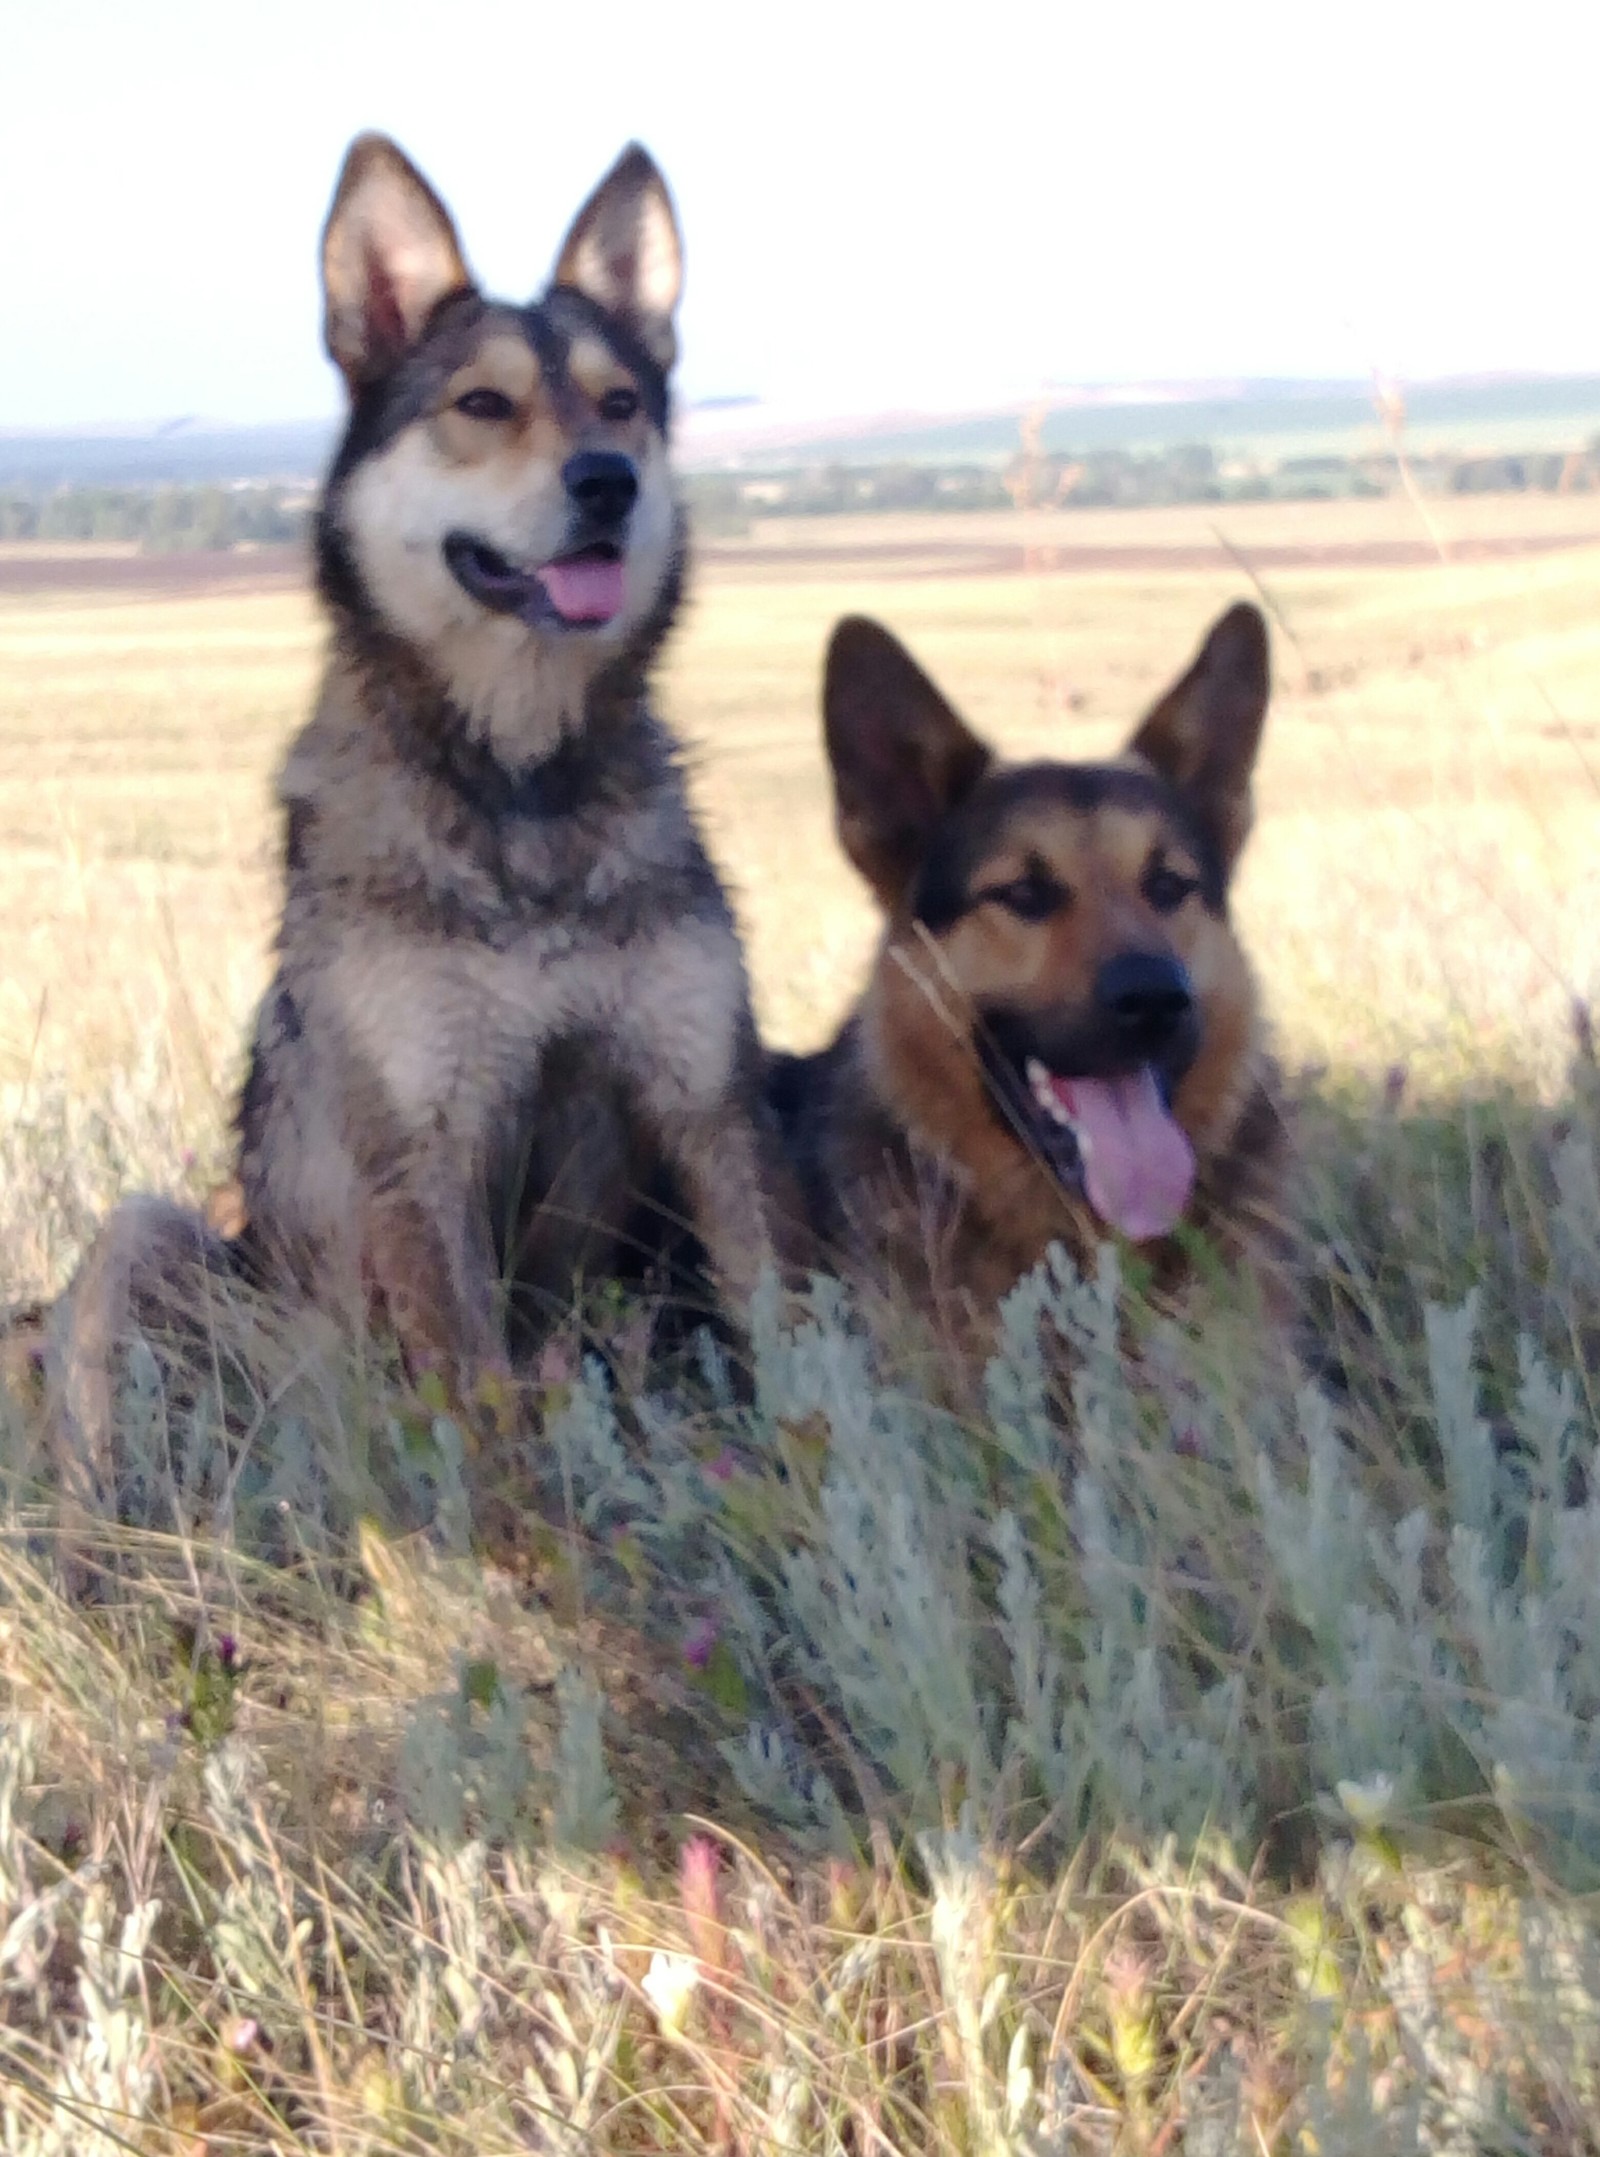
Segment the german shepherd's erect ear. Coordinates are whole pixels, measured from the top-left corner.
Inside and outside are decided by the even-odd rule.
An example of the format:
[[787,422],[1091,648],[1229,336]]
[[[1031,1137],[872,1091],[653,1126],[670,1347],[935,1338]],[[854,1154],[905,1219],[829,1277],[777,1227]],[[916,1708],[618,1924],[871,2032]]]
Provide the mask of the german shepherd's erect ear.
[[844,850],[890,913],[899,906],[920,864],[935,824],[973,790],[991,762],[991,752],[969,729],[898,641],[874,620],[850,616],[835,627],[826,656],[823,697],[825,734],[835,782],[837,830]]
[[1259,609],[1242,601],[1226,611],[1209,631],[1192,666],[1149,712],[1128,747],[1185,795],[1216,852],[1224,882],[1229,877],[1253,822],[1252,778],[1268,704],[1270,687],[1267,630]]
[[440,301],[472,285],[449,214],[426,180],[388,137],[372,132],[357,137],[347,153],[324,230],[322,246],[326,346],[353,392],[388,373],[417,340]]
[[661,173],[643,147],[634,142],[625,149],[580,210],[562,245],[552,282],[577,290],[628,325],[663,370],[670,369],[677,355],[673,318],[682,288],[682,246],[671,198]]

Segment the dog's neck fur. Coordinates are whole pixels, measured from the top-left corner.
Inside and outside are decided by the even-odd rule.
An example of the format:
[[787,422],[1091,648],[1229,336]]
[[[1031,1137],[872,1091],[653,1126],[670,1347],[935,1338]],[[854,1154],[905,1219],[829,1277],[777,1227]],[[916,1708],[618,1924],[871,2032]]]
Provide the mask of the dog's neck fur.
[[912,1310],[928,1323],[934,1336],[963,1351],[986,1354],[995,1303],[1040,1255],[1025,1233],[1020,1239],[1007,1219],[1006,1197],[1031,1170],[1025,1159],[1009,1165],[1002,1190],[989,1190],[930,1135],[909,1124],[897,1107],[873,1018],[871,986],[822,1057],[833,1069],[827,1117],[850,1165],[841,1177],[818,1161],[800,1167],[810,1213],[819,1235],[818,1263],[844,1270],[870,1299],[881,1297],[887,1329],[898,1334]]

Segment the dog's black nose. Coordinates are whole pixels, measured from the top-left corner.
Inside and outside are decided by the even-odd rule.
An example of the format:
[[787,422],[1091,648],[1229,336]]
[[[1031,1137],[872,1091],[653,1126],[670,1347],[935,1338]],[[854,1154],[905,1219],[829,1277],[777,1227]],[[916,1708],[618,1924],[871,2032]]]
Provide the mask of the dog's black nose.
[[638,479],[632,460],[616,452],[586,451],[573,455],[563,467],[562,478],[569,496],[587,516],[597,523],[619,523],[632,507],[638,492]]
[[1127,953],[1107,961],[1098,972],[1095,993],[1098,1007],[1129,1045],[1155,1050],[1168,1042],[1191,1011],[1193,999],[1189,979],[1183,967],[1172,958],[1148,953]]

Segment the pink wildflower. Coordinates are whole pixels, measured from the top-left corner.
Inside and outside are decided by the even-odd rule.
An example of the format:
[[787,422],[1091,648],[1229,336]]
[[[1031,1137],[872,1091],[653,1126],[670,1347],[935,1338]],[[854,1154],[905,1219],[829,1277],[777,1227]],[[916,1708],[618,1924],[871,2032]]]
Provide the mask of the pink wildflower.
[[726,1933],[719,1906],[720,1850],[710,1837],[701,1835],[690,1838],[683,1847],[680,1859],[680,1895],[691,1942],[704,1974],[715,1975],[723,1970],[726,1960]]

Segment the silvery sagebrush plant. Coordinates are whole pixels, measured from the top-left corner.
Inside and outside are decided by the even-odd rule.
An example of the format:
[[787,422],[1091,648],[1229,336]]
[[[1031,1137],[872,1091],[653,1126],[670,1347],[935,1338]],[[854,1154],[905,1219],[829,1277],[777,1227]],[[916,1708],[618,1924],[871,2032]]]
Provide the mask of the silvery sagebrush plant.
[[[151,2116],[159,2085],[145,1990],[145,1954],[162,1907],[160,1897],[145,1896],[120,1909],[108,1868],[92,1861],[80,1865],[46,1889],[35,1886],[26,1819],[42,1733],[33,1717],[0,1721],[0,1997],[18,2012],[0,2015],[0,2025],[31,2035],[0,2079],[0,2131],[8,2157],[113,2157],[128,2146],[128,2131]],[[72,2008],[59,2006],[48,1972],[60,1944],[71,1939],[76,1978]],[[31,2062],[26,2079],[13,2073],[18,2060]]]
[[[1600,1864],[1600,1509],[1588,1380],[1525,1332],[1510,1375],[1489,1362],[1482,1293],[1422,1311],[1414,1372],[1434,1468],[1390,1480],[1362,1473],[1364,1452],[1397,1439],[1319,1380],[1222,1373],[1207,1334],[1149,1321],[1108,1246],[1087,1279],[1057,1250],[1006,1299],[976,1418],[909,1385],[834,1281],[818,1280],[797,1310],[769,1280],[755,1306],[745,1383],[707,1335],[678,1371],[633,1394],[593,1355],[550,1391],[517,1456],[545,1517],[569,1524],[595,1608],[698,1613],[726,1717],[715,1746],[746,1797],[794,1832],[840,1847],[849,1799],[875,1788],[927,1829],[956,1793],[994,1811],[1025,1801],[1064,1847],[1094,1827],[1256,1836],[1287,1790],[1350,1817],[1340,1790],[1396,1821],[1412,1807],[1466,1800],[1552,1851]],[[217,1394],[176,1395],[157,1351],[136,1341],[125,1362],[119,1435],[128,1516],[203,1545],[329,1564],[358,1507],[421,1526],[435,1550],[469,1550],[473,1471],[466,1434],[452,1415],[400,1401],[380,1370],[341,1370],[309,1353],[236,1433]],[[602,1845],[619,1820],[600,1741],[599,1699],[569,1677],[548,1759],[509,1679],[478,1699],[462,1677],[415,1702],[401,1744],[401,1780],[420,1825],[445,1842],[537,1834]],[[1575,1268],[1590,1249],[1592,1152],[1572,1138],[1555,1155],[1558,1218]],[[824,1741],[806,1699],[826,1703],[835,1736]]]
[[[1600,1506],[1591,1477],[1585,1503],[1569,1503],[1574,1464],[1594,1457],[1592,1441],[1579,1439],[1579,1392],[1570,1375],[1557,1375],[1526,1336],[1518,1345],[1518,1382],[1504,1443],[1496,1443],[1479,1403],[1478,1298],[1425,1314],[1431,1414],[1442,1468],[1437,1502],[1388,1524],[1376,1518],[1339,1443],[1328,1404],[1309,1391],[1300,1400],[1307,1466],[1302,1489],[1284,1489],[1265,1459],[1258,1464],[1262,1524],[1286,1605],[1316,1645],[1313,1770],[1323,1789],[1381,1792],[1382,1808],[1397,1818],[1409,1803],[1483,1798],[1517,1831],[1536,1834],[1547,1855],[1600,1864]],[[1462,1782],[1461,1762],[1476,1764],[1477,1786]]]
[[[1283,1673],[1242,1660],[1206,1679],[1169,1626],[1164,1589],[1192,1560],[1145,1493],[1151,1457],[1174,1439],[1119,1347],[1114,1260],[1086,1283],[1058,1253],[1009,1299],[985,1391],[1001,1470],[985,1486],[929,1473],[938,1419],[885,1385],[837,1299],[767,1343],[767,1414],[821,1417],[829,1438],[812,1530],[782,1570],[783,1604],[808,1681],[837,1699],[854,1741],[903,1792],[926,1791],[940,1768],[956,1770],[969,1792],[997,1789],[1020,1759],[1064,1820],[1196,1830],[1209,1819],[1254,1832],[1252,1752],[1282,1743],[1260,1714]],[[1480,1407],[1480,1301],[1426,1310],[1422,1364],[1440,1470],[1432,1501],[1387,1516],[1327,1393],[1306,1381],[1287,1404],[1265,1391],[1256,1408],[1253,1505],[1237,1518],[1237,1547],[1257,1576],[1218,1584],[1257,1606],[1256,1655],[1280,1656],[1284,1625],[1299,1629],[1284,1703],[1311,1711],[1310,1794],[1379,1791],[1392,1819],[1414,1804],[1478,1800],[1567,1854],[1599,1860],[1600,1491],[1573,1502],[1594,1453],[1581,1387],[1524,1337],[1505,1439]],[[1067,1401],[1053,1395],[1045,1345],[1054,1337],[1071,1351]],[[1066,1596],[1058,1528],[1064,1519],[1071,1556]]]
[[554,1847],[571,1851],[598,1851],[613,1839],[619,1827],[618,1801],[603,1746],[603,1697],[590,1676],[568,1665],[554,1677],[556,1720],[552,1741],[545,1742],[544,1718],[535,1718],[527,1690],[490,1660],[458,1657],[452,1686],[412,1702],[406,1717],[397,1762],[398,1791],[408,1821],[429,1847],[450,1851],[470,1839],[491,1846],[548,1839]]
[[216,1852],[225,1855],[225,1880],[208,1925],[208,1942],[233,2010],[262,2019],[270,2027],[295,2027],[302,2008],[294,1974],[296,1959],[312,1933],[313,1924],[274,1848],[272,1811],[279,1808],[257,1749],[235,1733],[213,1748],[205,1761],[202,1780],[204,1805]]
[[[1030,1789],[1066,1842],[1093,1825],[1259,1833],[1258,1778],[1284,1745],[1275,1717],[1309,1716],[1306,1796],[1380,1792],[1389,1818],[1440,1799],[1480,1799],[1574,1848],[1593,1848],[1596,1762],[1591,1704],[1597,1630],[1594,1507],[1567,1502],[1592,1445],[1578,1386],[1524,1339],[1507,1449],[1479,1404],[1477,1300],[1427,1311],[1420,1349],[1440,1471],[1432,1499],[1386,1515],[1382,1486],[1362,1476],[1342,1410],[1318,1384],[1260,1389],[1229,1436],[1197,1345],[1168,1330],[1142,1365],[1123,1352],[1127,1297],[1111,1252],[1087,1281],[1057,1251],[1006,1300],[979,1430],[899,1383],[836,1283],[820,1281],[798,1315],[769,1290],[757,1308],[749,1391],[740,1398],[712,1350],[701,1352],[705,1391],[621,1399],[599,1360],[586,1361],[543,1432],[564,1499],[593,1537],[637,1545],[664,1579],[697,1584],[738,1672],[749,1715],[720,1746],[746,1796],[793,1830],[837,1840],[840,1769],[794,1715],[794,1681],[832,1703],[853,1752],[915,1815],[945,1784],[998,1803]],[[1216,1651],[1194,1661],[1184,1595],[1198,1596],[1221,1630]],[[801,1433],[815,1473],[772,1473]],[[750,1481],[778,1494],[766,1516],[738,1510]],[[724,1491],[705,1466],[716,1447],[738,1463]],[[1182,1504],[1163,1484],[1177,1453],[1191,1481]],[[1183,1510],[1197,1489],[1211,1514]]]
[[[759,1315],[747,1449],[758,1460],[797,1428],[824,1434],[815,1489],[780,1516],[792,1547],[776,1556],[758,1605],[725,1559],[719,1578],[740,1639],[760,1636],[807,1685],[833,1701],[858,1752],[912,1804],[929,1804],[948,1775],[971,1797],[995,1801],[1027,1784],[1056,1814],[1062,1835],[1077,1835],[1095,1810],[1198,1827],[1218,1806],[1237,1805],[1248,1778],[1237,1743],[1241,1684],[1232,1674],[1177,1698],[1163,1660],[1162,1602],[1139,1591],[1154,1550],[1129,1466],[1148,1416],[1129,1383],[1120,1347],[1120,1284],[1114,1256],[1086,1283],[1059,1252],[1008,1299],[984,1388],[992,1426],[983,1434],[893,1381],[836,1283],[821,1283],[801,1318],[785,1322],[770,1301]],[[753,1723],[741,1744],[724,1747],[746,1792],[797,1825],[826,1787],[800,1767],[779,1706],[777,1722]],[[1071,1572],[1071,1598],[1052,1605],[1040,1583],[1036,1535],[1045,1534],[1052,1586]],[[1070,1448],[1065,1445],[1056,1374],[1064,1344],[1071,1359]]]

